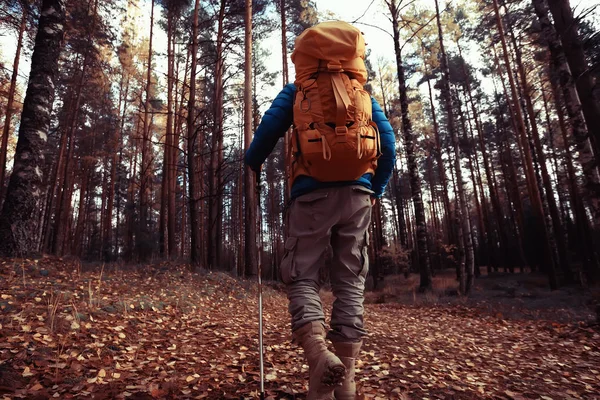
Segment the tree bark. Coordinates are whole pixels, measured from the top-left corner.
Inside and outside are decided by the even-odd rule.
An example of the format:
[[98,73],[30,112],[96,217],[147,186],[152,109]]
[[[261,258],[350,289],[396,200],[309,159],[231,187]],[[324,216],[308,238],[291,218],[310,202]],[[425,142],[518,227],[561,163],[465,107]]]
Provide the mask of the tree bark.
[[143,124],[141,155],[139,197],[139,221],[136,238],[136,251],[139,262],[148,261],[151,257],[153,248],[149,223],[150,216],[151,174],[152,156],[151,135],[150,110],[151,105],[150,100],[150,94],[152,71],[152,54],[155,0],[151,0],[151,12],[149,40],[148,59],[146,74],[145,94]]
[[[245,171],[245,199],[246,203],[245,208],[245,245],[244,243],[246,264],[245,273],[246,276],[256,276],[259,270],[258,261],[257,234],[256,230],[257,208],[256,195],[254,189],[254,174],[247,165]],[[253,115],[252,92],[252,0],[246,0],[245,25],[245,79],[244,102],[244,148],[247,151],[252,141],[252,119]]]
[[497,0],[493,0],[494,11],[496,18],[496,22],[501,41],[504,59],[511,90],[513,109],[515,115],[518,135],[525,155],[525,167],[532,207],[536,222],[539,226],[542,237],[546,267],[548,272],[549,282],[552,290],[558,289],[558,284],[555,269],[554,262],[549,244],[549,234],[544,219],[544,215],[540,193],[536,181],[531,152],[529,146],[526,133],[525,122],[518,100],[518,96],[516,86],[512,72],[511,64],[505,38],[504,28],[500,14]]
[[456,222],[458,230],[459,268],[461,272],[466,272],[466,277],[459,276],[460,280],[459,282],[461,294],[468,295],[473,284],[474,274],[474,257],[470,218],[467,207],[462,171],[459,138],[454,125],[454,113],[451,96],[449,71],[447,61],[443,39],[443,32],[440,17],[438,1],[435,0],[437,25],[440,48],[440,59],[442,75],[442,97],[445,104],[447,116],[447,128],[453,142],[454,158],[454,165],[457,183],[458,206],[456,210]]
[[549,0],[548,4],[553,17],[555,29],[560,37],[569,67],[574,79],[581,104],[581,109],[585,119],[590,136],[589,136],[595,150],[596,162],[600,162],[600,118],[600,103],[594,94],[594,86],[593,69],[589,68],[583,48],[583,44],[578,31],[578,22],[573,15],[569,0]]
[[[448,189],[448,182],[442,157],[441,141],[439,131],[439,125],[437,119],[430,79],[428,79],[427,82],[430,107],[432,116],[435,144],[434,152],[442,189],[442,197],[444,208],[444,218],[446,225],[448,236],[448,242],[453,244],[455,235],[455,224],[452,223],[450,218],[451,210]],[[425,64],[425,73],[428,74],[427,66]]]
[[[600,230],[600,178],[598,174],[598,155],[596,151],[596,158],[590,140],[591,128],[594,124],[586,126],[587,119],[582,112],[582,103],[579,96],[578,89],[575,84],[575,80],[565,54],[565,49],[557,33],[548,16],[548,4],[543,0],[533,0],[534,8],[540,22],[543,38],[546,42],[550,51],[551,61],[551,73],[550,80],[554,86],[557,81],[561,88],[573,138],[579,155],[578,159],[582,166],[584,177],[585,198],[591,210],[594,226]],[[598,114],[590,118],[599,118]]]
[[408,97],[400,44],[399,10],[396,0],[385,0],[391,15],[393,30],[394,45],[399,87],[400,104],[402,120],[402,124],[410,181],[413,202],[415,211],[416,227],[417,248],[420,276],[419,291],[428,291],[432,289],[432,274],[431,269],[427,235],[427,229],[421,187],[421,183],[416,160],[413,130],[408,108]]
[[18,37],[14,60],[10,86],[9,89],[1,144],[0,151],[0,201],[4,200],[5,189],[6,167],[8,140],[10,134],[11,122],[13,111],[13,106],[16,89],[16,84],[18,75],[20,58],[22,49],[24,32],[26,28],[27,14],[27,7],[22,4],[21,2],[22,14]]
[[167,136],[168,140],[167,153],[169,156],[167,167],[165,171],[168,177],[167,196],[167,247],[169,259],[173,259],[176,255],[176,202],[176,187],[179,139],[178,134],[174,134],[173,126],[175,121],[173,113],[176,102],[173,98],[176,82],[174,74],[175,66],[175,53],[176,37],[174,23],[175,16],[171,12],[170,19],[170,35],[168,38],[170,45],[170,51],[168,55],[168,99]]
[[221,167],[224,113],[223,111],[224,99],[224,84],[223,82],[225,70],[224,53],[224,36],[225,0],[221,0],[221,3],[218,16],[218,25],[216,45],[216,59],[214,77],[214,123],[212,135],[211,146],[209,176],[209,205],[208,226],[209,230],[208,241],[208,267],[211,269],[219,268],[221,261],[222,237],[222,188]]
[[35,237],[37,222],[33,217],[37,209],[41,195],[41,186],[43,179],[44,154],[55,92],[55,85],[58,73],[58,63],[65,26],[65,4],[63,0],[44,0],[41,7],[38,31],[32,56],[30,77],[22,112],[13,170],[0,216],[0,255],[7,257],[24,256],[35,250]]
[[202,245],[199,240],[199,232],[201,228],[201,223],[198,211],[198,195],[197,180],[196,176],[197,172],[196,159],[196,143],[198,139],[195,129],[195,113],[196,81],[197,55],[198,49],[198,17],[200,4],[200,0],[195,0],[195,5],[193,17],[192,44],[188,107],[187,134],[188,167],[189,203],[190,225],[190,237],[191,243],[190,256],[193,269],[200,264],[202,259],[201,248]]

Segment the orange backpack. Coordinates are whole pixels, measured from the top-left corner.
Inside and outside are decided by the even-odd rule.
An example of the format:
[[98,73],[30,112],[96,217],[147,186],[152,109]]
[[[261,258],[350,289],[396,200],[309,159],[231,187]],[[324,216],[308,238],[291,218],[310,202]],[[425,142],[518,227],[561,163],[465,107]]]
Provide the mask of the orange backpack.
[[367,72],[364,61],[365,53],[365,42],[360,30],[342,21],[322,22],[304,31],[295,41],[295,48],[291,58],[295,66],[296,74],[295,84],[297,89],[293,110],[293,128],[289,142],[288,154],[290,158],[288,175],[291,183],[300,175],[307,175],[324,182],[356,180],[366,173],[374,173],[380,153],[380,141],[377,126],[372,120],[372,106],[370,94],[362,88],[367,80]]

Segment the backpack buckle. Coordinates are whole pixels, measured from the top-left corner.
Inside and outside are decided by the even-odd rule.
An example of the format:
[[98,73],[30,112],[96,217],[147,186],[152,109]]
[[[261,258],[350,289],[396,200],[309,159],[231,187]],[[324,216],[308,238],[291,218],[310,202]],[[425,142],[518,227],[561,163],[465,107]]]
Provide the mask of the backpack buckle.
[[337,126],[336,125],[335,130],[336,135],[345,135],[348,133],[348,129],[347,126]]
[[332,61],[331,61],[327,63],[327,70],[330,72],[343,72],[342,66],[341,63]]

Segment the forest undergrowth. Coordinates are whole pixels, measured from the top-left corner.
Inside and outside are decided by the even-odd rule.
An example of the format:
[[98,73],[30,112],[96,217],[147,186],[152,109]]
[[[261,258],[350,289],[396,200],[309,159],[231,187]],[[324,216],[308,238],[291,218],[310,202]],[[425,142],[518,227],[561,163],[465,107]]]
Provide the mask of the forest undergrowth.
[[[83,267],[77,261],[46,258],[38,260],[4,260],[0,267],[0,395],[4,399],[91,398],[164,399],[257,399],[259,389],[257,291],[254,282],[236,279],[224,273],[190,273],[184,265],[166,264],[138,267],[99,265]],[[530,286],[519,284],[513,292],[505,288],[513,279],[492,276],[480,279],[480,287],[496,288],[486,301],[476,289],[471,300],[454,299],[442,293],[452,285],[446,276],[437,278],[439,293],[423,295],[410,291],[410,280],[392,279],[382,292],[367,293],[366,324],[369,333],[357,364],[360,398],[375,399],[594,399],[600,392],[600,332],[579,304],[572,304],[568,319],[562,318],[567,307],[558,302],[559,307],[515,314],[503,309],[495,310],[494,304],[510,304],[508,309],[518,309],[519,291]],[[290,342],[287,300],[279,285],[266,283],[264,293],[265,386],[270,399],[305,399],[308,371],[301,350]],[[331,308],[333,296],[325,290],[321,295],[328,312]],[[494,293],[513,295],[513,303],[494,299]]]

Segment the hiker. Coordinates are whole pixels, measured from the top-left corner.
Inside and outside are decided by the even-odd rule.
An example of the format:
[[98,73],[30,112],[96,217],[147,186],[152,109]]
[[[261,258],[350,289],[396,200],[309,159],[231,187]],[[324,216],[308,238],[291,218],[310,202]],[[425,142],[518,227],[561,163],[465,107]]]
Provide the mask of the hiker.
[[[281,277],[287,288],[293,340],[303,348],[309,367],[309,399],[355,399],[354,365],[366,333],[363,322],[365,280],[368,270],[368,232],[372,207],[381,196],[392,172],[395,161],[395,143],[394,132],[379,104],[363,89],[368,77],[364,62],[365,44],[361,31],[343,21],[322,22],[304,31],[296,40],[292,59],[296,68],[295,82],[284,87],[265,114],[245,155],[245,161],[258,175],[264,161],[292,124],[293,128],[286,151],[288,163],[287,174],[291,200],[287,212],[287,236],[284,255],[280,267]],[[331,255],[329,273],[334,300],[329,333],[325,331],[325,317],[319,295],[321,283],[319,270],[325,266],[325,256],[329,251]],[[329,351],[324,337],[331,339],[335,352]]]

